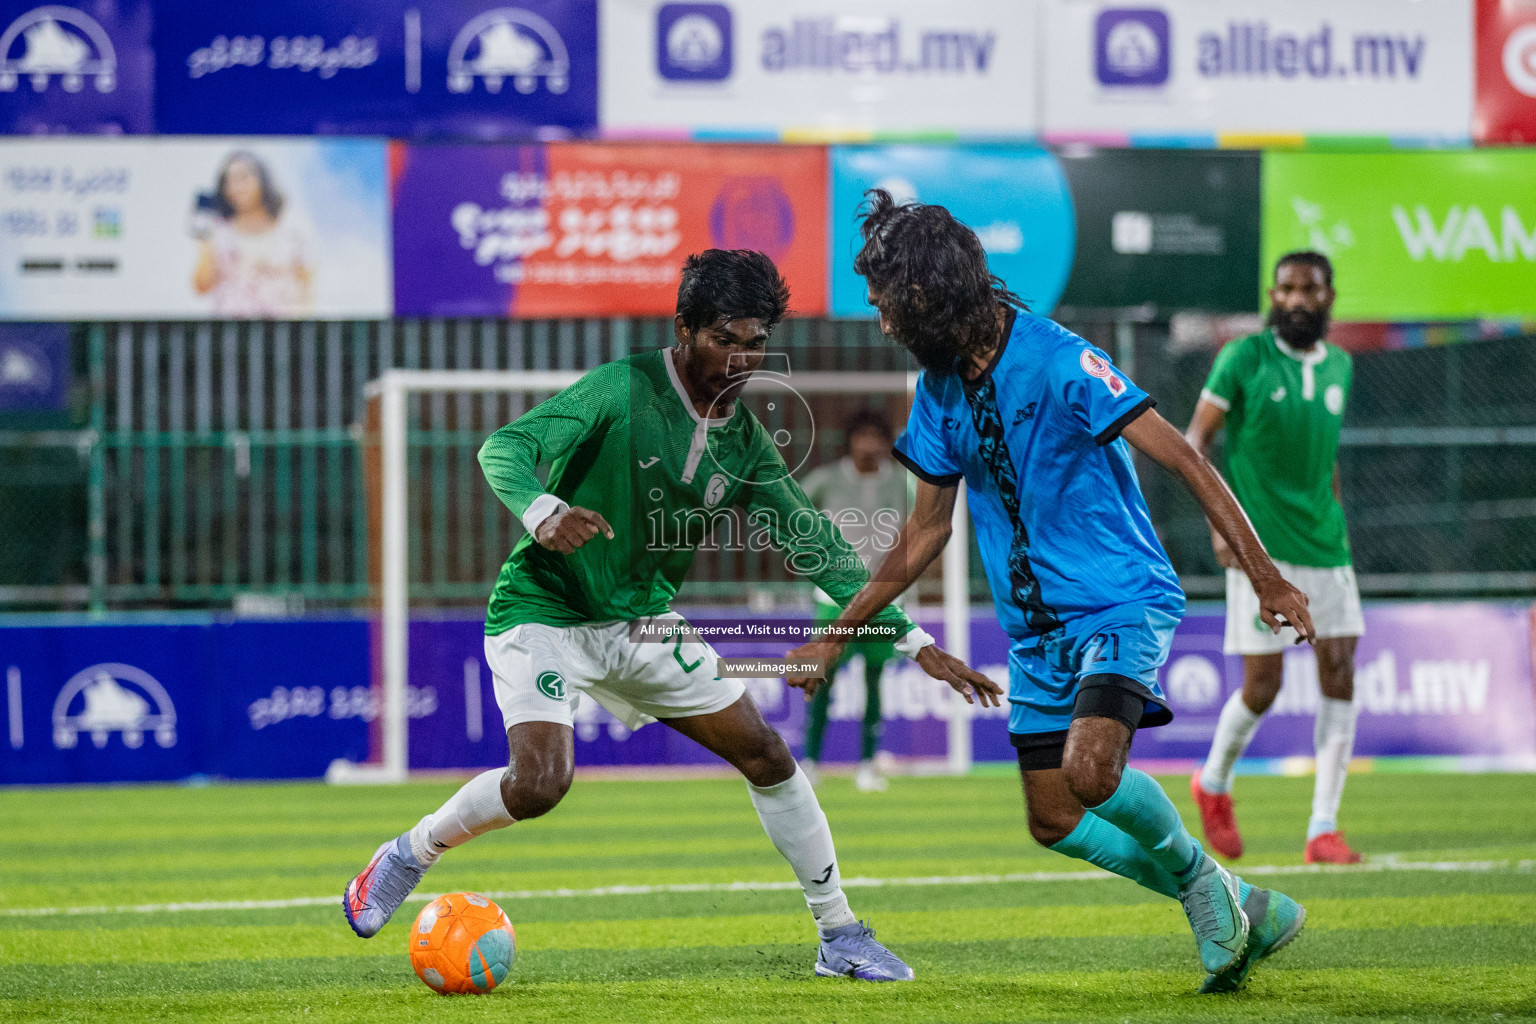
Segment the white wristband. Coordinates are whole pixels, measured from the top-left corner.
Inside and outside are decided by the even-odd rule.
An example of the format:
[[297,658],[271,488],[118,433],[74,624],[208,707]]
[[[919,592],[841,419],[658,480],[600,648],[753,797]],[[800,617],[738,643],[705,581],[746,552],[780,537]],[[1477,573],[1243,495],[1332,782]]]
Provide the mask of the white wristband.
[[538,527],[544,520],[553,515],[568,509],[567,503],[552,494],[545,493],[538,496],[529,506],[521,518],[523,524],[528,533],[535,534]]
[[893,646],[897,652],[909,658],[915,658],[922,649],[935,644],[935,639],[920,627],[914,625],[913,629],[895,642]]

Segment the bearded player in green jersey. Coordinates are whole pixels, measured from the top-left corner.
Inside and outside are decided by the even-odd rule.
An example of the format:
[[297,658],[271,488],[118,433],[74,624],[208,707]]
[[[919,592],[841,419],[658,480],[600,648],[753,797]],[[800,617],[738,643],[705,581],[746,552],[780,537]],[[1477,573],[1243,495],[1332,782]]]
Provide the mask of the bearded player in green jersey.
[[[485,652],[510,743],[509,767],[481,773],[409,831],[385,842],[347,889],[343,906],[354,931],[366,938],[378,932],[441,853],[484,833],[548,813],[573,782],[575,704],[593,698],[632,730],[658,719],[741,770],[764,828],[799,880],[821,936],[814,973],[878,981],[911,980],[913,972],[855,918],[843,893],[828,821],[783,739],[764,720],[739,679],[720,677],[716,652],[691,634],[669,605],[719,514],[735,505],[788,556],[790,565],[844,605],[869,577],[861,560],[803,493],[764,427],[735,396],[761,363],[770,333],[787,312],[788,288],[769,258],[758,252],[710,250],[687,259],[680,282],[673,347],[605,364],[490,437],[478,456],[491,487],[527,528],[499,575],[487,614]],[[897,649],[966,696],[997,704],[1000,688],[942,651],[898,609],[874,620],[897,636]],[[534,473],[550,463],[547,486]]]
[[[1352,380],[1351,356],[1324,341],[1335,296],[1332,267],[1327,257],[1314,251],[1283,255],[1275,269],[1268,329],[1227,344],[1218,355],[1186,435],[1192,445],[1206,454],[1217,431],[1225,427],[1230,481],[1258,535],[1284,577],[1307,595],[1317,638],[1314,642],[1321,696],[1315,727],[1316,785],[1305,850],[1306,863],[1357,863],[1363,858],[1346,844],[1336,820],[1354,741],[1353,673],[1356,644],[1365,627],[1339,494],[1337,455],[1342,419]],[[1226,653],[1243,655],[1244,683],[1222,709],[1208,760],[1190,783],[1210,845],[1228,858],[1239,858],[1243,849],[1230,798],[1234,766],[1281,687],[1284,649],[1296,636],[1289,628],[1277,635],[1260,621],[1258,600],[1221,536],[1212,530],[1217,559],[1227,569]]]

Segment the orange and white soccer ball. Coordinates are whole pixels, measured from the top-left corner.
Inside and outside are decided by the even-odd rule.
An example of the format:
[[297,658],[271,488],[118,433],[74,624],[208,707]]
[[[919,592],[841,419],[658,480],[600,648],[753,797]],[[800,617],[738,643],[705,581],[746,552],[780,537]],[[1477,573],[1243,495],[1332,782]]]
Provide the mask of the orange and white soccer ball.
[[509,919],[496,903],[479,894],[460,892],[441,896],[428,903],[419,914],[409,934],[409,953],[413,968],[424,983],[441,994],[476,994],[489,992],[507,977],[515,955],[515,934]]

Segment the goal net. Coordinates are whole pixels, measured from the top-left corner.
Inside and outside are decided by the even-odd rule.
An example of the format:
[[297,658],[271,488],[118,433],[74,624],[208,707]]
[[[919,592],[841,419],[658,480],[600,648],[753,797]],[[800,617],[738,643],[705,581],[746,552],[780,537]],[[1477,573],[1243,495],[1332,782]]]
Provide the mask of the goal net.
[[[401,782],[414,770],[475,768],[505,762],[505,740],[480,642],[482,616],[501,565],[524,529],[486,484],[475,455],[486,437],[575,381],[582,372],[554,370],[391,370],[370,383],[363,430],[371,568],[375,595],[374,716],[368,762],[333,764],[327,778],[334,783]],[[739,397],[767,428],[796,478],[843,454],[842,424],[855,409],[876,408],[900,431],[917,377],[902,370],[791,370],[786,353],[771,353]],[[715,526],[697,546],[692,571],[672,606],[694,622],[755,622],[802,631],[811,620],[815,587],[775,549],[745,542],[750,530]],[[907,771],[968,771],[972,760],[972,708],[944,684],[927,678],[912,662],[900,659],[887,665],[881,684],[888,739]],[[968,660],[970,644],[969,521],[962,488],[951,540],[941,561],[907,592],[905,609],[955,656]],[[591,700],[582,700],[577,715],[577,764],[665,764],[692,755],[668,737],[636,738]],[[864,710],[863,665],[856,657],[841,670],[829,713],[828,760],[843,760]],[[780,677],[745,680],[769,721],[798,749],[807,705]],[[780,656],[797,644],[781,630],[750,645],[706,635],[722,656]]]

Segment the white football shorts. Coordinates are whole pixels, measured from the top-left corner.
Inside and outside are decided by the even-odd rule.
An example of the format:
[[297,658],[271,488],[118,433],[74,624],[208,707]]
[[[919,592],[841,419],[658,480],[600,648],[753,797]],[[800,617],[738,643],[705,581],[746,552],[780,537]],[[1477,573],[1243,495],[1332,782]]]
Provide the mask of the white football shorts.
[[[1354,571],[1351,566],[1331,567],[1305,567],[1277,561],[1276,565],[1285,579],[1303,592],[1308,598],[1308,609],[1318,638],[1358,637],[1365,634],[1362,607]],[[1227,655],[1256,655],[1280,653],[1290,648],[1296,641],[1296,632],[1288,626],[1275,635],[1261,619],[1258,597],[1246,575],[1239,569],[1227,569],[1224,650]]]
[[[528,721],[548,721],[572,726],[582,695],[592,698],[632,731],[661,718],[692,717],[721,711],[735,703],[746,691],[741,678],[718,679],[718,656],[711,646],[698,640],[661,642],[632,640],[630,620],[586,625],[560,627],[541,624],[523,624],[484,639],[485,657],[493,675],[495,694],[506,728]],[[680,615],[652,617],[651,623],[688,625]]]

